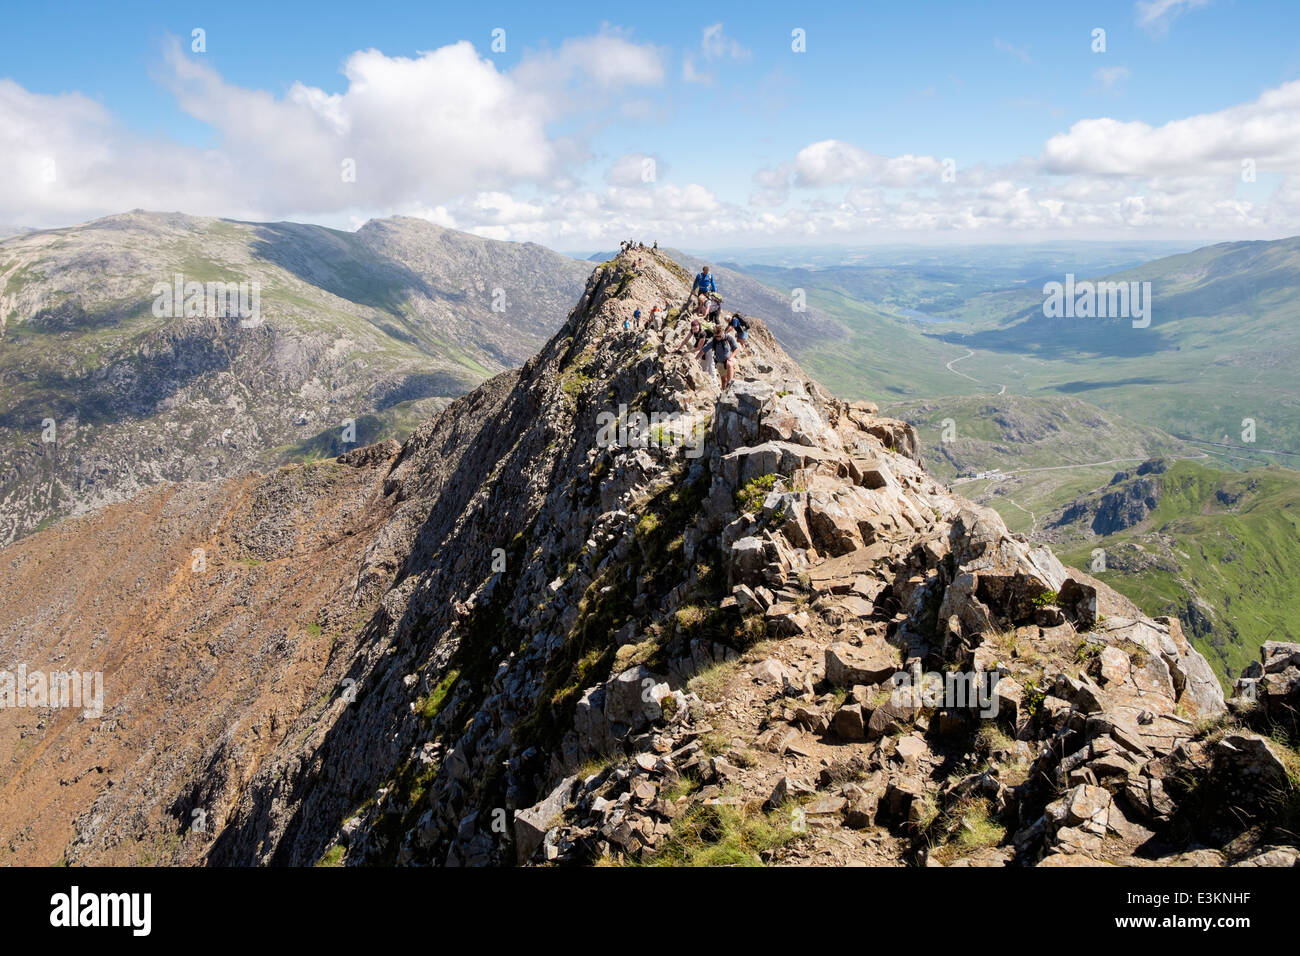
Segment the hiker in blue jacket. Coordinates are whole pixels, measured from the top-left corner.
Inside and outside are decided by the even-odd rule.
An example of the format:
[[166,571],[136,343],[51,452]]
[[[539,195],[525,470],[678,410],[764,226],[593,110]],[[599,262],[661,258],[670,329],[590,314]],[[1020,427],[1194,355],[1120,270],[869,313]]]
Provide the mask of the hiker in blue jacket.
[[698,291],[702,293],[716,293],[716,288],[713,277],[710,274],[709,266],[705,265],[702,270],[695,278],[691,291],[692,294]]

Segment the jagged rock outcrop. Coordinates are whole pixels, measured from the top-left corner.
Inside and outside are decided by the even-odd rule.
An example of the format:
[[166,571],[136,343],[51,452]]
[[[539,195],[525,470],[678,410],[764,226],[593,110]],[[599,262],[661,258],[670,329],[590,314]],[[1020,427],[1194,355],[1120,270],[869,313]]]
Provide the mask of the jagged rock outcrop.
[[1099,536],[1109,535],[1140,525],[1158,506],[1161,494],[1160,475],[1167,471],[1169,463],[1163,459],[1155,459],[1142,463],[1134,472],[1122,471],[1114,475],[1107,489],[1079,499],[1066,506],[1046,520],[1048,532],[1075,527]]
[[[207,745],[206,761],[239,769],[203,791],[217,819],[201,855],[211,863],[503,865],[611,860],[964,865],[1150,863],[1213,847],[1219,862],[1292,860],[1271,821],[1280,811],[1259,793],[1247,842],[1221,818],[1200,829],[1193,810],[1211,789],[1248,778],[1279,786],[1277,745],[1231,723],[1219,685],[1174,619],[1150,619],[1117,593],[1008,531],[996,512],[969,504],[924,472],[913,428],[827,394],[787,357],[757,317],[728,391],[681,346],[686,324],[624,329],[638,307],[685,300],[690,277],[668,259],[640,251],[597,269],[560,333],[518,372],[498,376],[419,428],[406,444],[365,458],[383,475],[371,506],[383,514],[339,595],[369,615],[266,754],[242,763],[223,742]],[[79,859],[96,859],[95,832],[83,827]],[[127,799],[100,812],[124,818],[136,808]]]
[[1268,641],[1260,649],[1260,661],[1250,664],[1234,685],[1235,698],[1232,702],[1239,710],[1258,711],[1270,724],[1295,729],[1300,721],[1300,643]]

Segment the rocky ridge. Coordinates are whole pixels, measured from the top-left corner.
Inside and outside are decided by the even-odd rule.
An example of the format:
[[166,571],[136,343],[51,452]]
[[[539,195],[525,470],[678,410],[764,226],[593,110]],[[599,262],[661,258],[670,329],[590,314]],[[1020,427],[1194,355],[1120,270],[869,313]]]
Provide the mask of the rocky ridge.
[[[339,580],[330,605],[368,614],[300,695],[304,703],[253,761],[224,739],[206,743],[201,764],[233,770],[199,776],[169,801],[114,789],[78,824],[77,861],[93,861],[132,828],[150,798],[182,822],[203,808],[215,823],[210,835],[186,835],[184,853],[214,864],[770,863],[980,865],[1295,862],[1285,825],[1295,774],[1291,750],[1249,726],[1261,709],[1238,697],[1230,712],[1214,675],[1173,618],[1151,619],[1106,586],[1008,531],[995,512],[969,504],[924,472],[912,426],[828,395],[786,356],[757,317],[729,390],[678,347],[684,328],[625,330],[635,308],[685,299],[690,275],[670,260],[641,251],[599,267],[561,331],[518,372],[501,374],[421,426],[404,446],[373,450],[363,465],[375,478],[368,543]],[[1295,705],[1296,682],[1278,685],[1279,713]],[[263,528],[267,548],[282,530]]]

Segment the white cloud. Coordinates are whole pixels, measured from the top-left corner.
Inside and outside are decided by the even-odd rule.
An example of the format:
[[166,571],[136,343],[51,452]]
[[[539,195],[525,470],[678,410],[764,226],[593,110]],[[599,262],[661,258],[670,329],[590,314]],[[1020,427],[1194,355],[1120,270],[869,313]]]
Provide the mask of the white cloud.
[[1218,111],[1175,120],[1156,127],[1137,121],[1124,122],[1110,118],[1087,119],[1076,123],[1066,132],[1050,138],[1043,149],[1043,163],[1048,172],[1060,174],[1086,173],[1133,176],[1221,173],[1239,169],[1243,158],[1253,159],[1260,169],[1290,172],[1300,165],[1300,80],[1267,91],[1254,101]]
[[[735,40],[724,33],[722,23],[718,22],[702,28],[699,56],[704,62],[733,61],[747,60],[750,56],[750,52]],[[707,85],[711,85],[716,79],[716,74],[697,67],[694,53],[687,53],[683,58],[682,77],[686,82]]]
[[[1300,84],[1300,80],[1268,91],[1252,102],[1155,126],[1103,117],[1081,121],[1045,143],[1041,155],[993,166],[957,166],[954,181],[944,182],[942,159],[920,155],[881,156],[842,140],[822,140],[797,151],[790,161],[755,172],[748,209],[727,215],[731,223],[746,223],[755,233],[799,237],[884,237],[908,232],[935,235],[968,233],[988,237],[1073,236],[1091,238],[1135,235],[1166,238],[1191,235],[1273,237],[1300,232]],[[1240,195],[1242,162],[1247,159],[1271,181]],[[840,199],[827,198],[838,186],[845,190]]]
[[[375,49],[353,53],[344,64],[347,90],[333,96],[296,83],[284,99],[227,84],[213,69],[172,47],[168,51],[169,83],[182,109],[219,131],[224,150],[238,158],[240,179],[263,193],[256,198],[264,206],[276,201],[291,208],[328,208],[343,202],[382,204],[417,196],[438,201],[477,188],[545,181],[559,172],[560,155],[545,131],[545,121],[556,113],[556,104],[534,87],[522,86],[462,42],[411,58],[386,56]],[[344,183],[339,166],[346,158],[356,161],[356,182]]]
[[663,53],[652,46],[633,42],[622,32],[606,26],[597,35],[566,39],[555,52],[535,53],[527,57],[515,71],[514,80],[523,87],[569,88],[576,81],[585,80],[593,84],[593,91],[603,94],[629,86],[658,85],[664,80]]
[[705,85],[711,85],[714,80],[714,74],[698,70],[695,65],[694,58],[688,55],[683,58],[682,73],[683,80],[689,83]]
[[[183,110],[211,127],[220,146],[207,150],[147,140],[121,127],[102,106],[78,94],[58,96],[31,93],[11,81],[0,81],[0,150],[13,170],[0,193],[0,220],[42,225],[137,207],[270,219],[290,214],[322,216],[359,208],[392,209],[418,204],[432,208],[469,193],[563,184],[570,166],[587,158],[578,140],[550,133],[550,124],[577,109],[589,112],[588,122],[600,124],[604,107],[617,107],[619,90],[659,85],[664,77],[659,52],[607,29],[595,35],[567,40],[558,49],[525,56],[513,71],[503,72],[465,41],[407,58],[369,50],[355,52],[344,61],[345,90],[334,94],[296,82],[283,97],[230,84],[205,61],[188,56],[174,39],[164,48],[162,78]],[[344,181],[344,162],[355,166],[355,182]]]
[[1174,19],[1187,10],[1205,6],[1210,0],[1139,0],[1135,5],[1135,12],[1138,25],[1144,29],[1157,34],[1166,32]]
[[630,153],[622,156],[612,164],[606,173],[606,181],[611,185],[625,187],[648,187],[667,175],[670,167],[660,158],[651,154],[639,153]]
[[[614,242],[632,235],[649,243],[655,239],[665,240],[669,235],[703,237],[720,234],[745,225],[745,218],[739,211],[719,201],[712,191],[697,183],[680,186],[668,184],[651,188],[610,186],[603,190],[576,190],[550,194],[546,199],[512,208],[499,195],[473,196],[453,208],[452,215],[470,231],[490,238],[545,242],[564,247]],[[484,219],[479,210],[492,209],[492,217]]]
[[750,52],[739,44],[735,39],[727,36],[723,31],[723,24],[719,22],[706,27],[702,31],[701,45],[704,57],[708,60],[728,59],[737,61],[748,59]]
[[[600,33],[526,55],[514,69],[502,70],[465,43],[402,58],[367,49],[346,58],[339,92],[294,83],[283,96],[238,87],[176,47],[167,50],[165,78],[183,109],[212,127],[216,148],[203,149],[145,138],[121,126],[101,104],[80,94],[45,95],[0,79],[0,154],[8,160],[0,188],[0,221],[49,226],[138,207],[261,219],[294,218],[355,225],[371,215],[407,214],[488,236],[546,242],[565,248],[603,248],[629,235],[660,243],[719,245],[722,240],[843,240],[909,235],[995,237],[1170,235],[1274,235],[1300,233],[1300,81],[1284,84],[1245,103],[1156,125],[1101,116],[1082,120],[1045,141],[1038,155],[993,165],[961,163],[947,183],[942,159],[922,152],[882,155],[842,139],[819,139],[754,171],[735,150],[734,180],[753,175],[747,202],[698,182],[673,182],[659,146],[602,157],[592,156],[587,140],[601,124],[639,115],[669,122],[674,116],[656,88],[664,81],[663,53],[605,27]],[[693,52],[688,62],[722,64],[733,53],[719,30]],[[1251,159],[1262,178],[1248,190],[1241,187],[1241,161]],[[1095,75],[1102,86],[1123,84],[1124,67]],[[356,160],[356,183],[341,182],[340,162]]]
[[907,186],[938,176],[942,163],[934,157],[907,155],[886,157],[874,154],[839,140],[822,140],[799,151],[794,160],[795,185],[806,187],[818,187],[862,180],[867,180],[887,186]]
[[796,154],[794,165],[796,184],[805,187],[814,187],[842,183],[867,176],[878,158],[866,151],[840,140],[824,140],[809,145]]
[[756,206],[780,206],[789,199],[791,187],[790,182],[791,167],[786,165],[775,169],[759,169],[752,177],[755,189],[750,198],[750,204]]
[[231,163],[228,156],[141,138],[122,127],[102,105],[78,93],[51,95],[30,92],[10,80],[0,79],[0,153],[6,160],[5,176],[0,180],[0,220],[35,225],[75,221],[148,203],[152,208],[183,209],[195,204],[226,203],[231,215],[248,209],[240,203],[230,203]]

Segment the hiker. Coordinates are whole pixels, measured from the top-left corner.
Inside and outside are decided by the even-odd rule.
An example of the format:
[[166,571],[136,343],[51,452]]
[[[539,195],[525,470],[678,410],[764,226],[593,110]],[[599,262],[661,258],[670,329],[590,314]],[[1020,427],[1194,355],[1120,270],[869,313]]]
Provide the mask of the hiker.
[[713,297],[701,292],[698,297],[697,307],[696,311],[707,321],[713,315],[720,310],[720,302]]
[[638,307],[633,314],[634,327],[639,331],[642,327],[641,318],[642,314],[640,309]]
[[720,312],[720,302],[714,298],[707,295],[701,291],[698,297],[696,307],[693,314],[697,315],[706,322],[710,322],[715,313]]
[[657,241],[658,240],[655,240],[652,248],[657,251],[658,246]]
[[658,305],[653,305],[649,315],[648,326],[657,330],[661,329],[662,325],[662,317],[659,315],[660,311]]
[[738,342],[738,348],[742,348],[746,347],[749,324],[737,311],[729,320],[728,325]]
[[687,335],[677,350],[679,352],[697,349],[706,337],[701,321],[697,318],[692,317],[690,327]]
[[700,347],[699,354],[703,354],[707,350],[713,358],[713,364],[720,367],[721,387],[724,392],[729,386],[735,373],[735,361],[734,356],[739,346],[734,336],[726,330],[726,326],[720,323],[716,327],[712,338],[706,340],[704,344]]
[[706,264],[695,278],[691,291],[693,293],[697,290],[702,293],[711,292],[716,293],[716,288],[714,280],[710,273],[710,268]]

